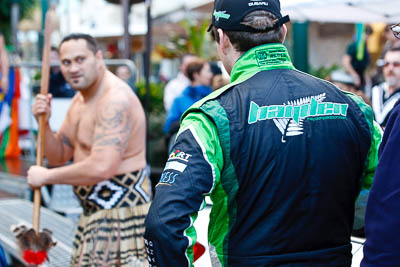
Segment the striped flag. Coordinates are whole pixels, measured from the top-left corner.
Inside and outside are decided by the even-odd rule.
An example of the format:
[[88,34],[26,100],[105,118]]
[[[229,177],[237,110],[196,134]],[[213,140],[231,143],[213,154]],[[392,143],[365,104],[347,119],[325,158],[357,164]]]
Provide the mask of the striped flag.
[[1,137],[0,144],[0,158],[19,157],[21,154],[21,150],[19,146],[18,107],[18,101],[20,97],[20,84],[21,80],[20,71],[18,68],[10,68],[9,75],[9,89],[6,95],[2,97],[0,95],[0,133]]

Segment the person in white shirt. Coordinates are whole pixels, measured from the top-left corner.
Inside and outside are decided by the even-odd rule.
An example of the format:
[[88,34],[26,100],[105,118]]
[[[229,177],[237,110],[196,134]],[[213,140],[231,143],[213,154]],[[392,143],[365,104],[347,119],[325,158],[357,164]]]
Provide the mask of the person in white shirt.
[[186,87],[190,85],[191,82],[187,76],[187,72],[186,71],[188,64],[197,58],[196,56],[189,54],[182,56],[182,61],[180,67],[180,71],[177,76],[177,77],[173,79],[168,82],[164,89],[164,98],[163,96],[164,107],[167,114],[171,108],[173,102],[176,97],[180,96],[183,91]]
[[384,57],[383,74],[385,82],[376,86],[372,88],[372,105],[375,116],[376,121],[383,127],[385,127],[390,114],[395,104],[400,98],[400,47],[395,46],[387,51]]

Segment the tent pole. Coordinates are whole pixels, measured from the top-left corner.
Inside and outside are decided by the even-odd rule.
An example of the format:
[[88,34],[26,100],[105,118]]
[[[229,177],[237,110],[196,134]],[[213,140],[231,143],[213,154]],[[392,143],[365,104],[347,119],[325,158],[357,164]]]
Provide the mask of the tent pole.
[[17,55],[19,51],[18,37],[17,39],[18,27],[18,23],[20,15],[20,9],[19,2],[15,1],[12,2],[11,13],[11,17],[12,33],[12,37],[14,49],[14,51]]
[[146,149],[146,156],[148,160],[149,154],[149,126],[150,104],[150,79],[151,59],[152,37],[152,30],[151,7],[151,0],[146,0],[145,3],[146,3],[147,13],[147,23],[146,46],[146,50],[145,54],[144,67],[146,86],[145,109],[147,120],[146,119],[147,125],[146,130],[147,128]]
[[131,47],[130,42],[129,25],[130,23],[129,19],[130,9],[130,5],[129,0],[121,0],[121,2],[123,13],[123,22],[124,28],[123,41],[124,47],[123,54],[123,58],[130,59],[130,51]]
[[308,61],[308,30],[309,22],[305,22],[299,23],[300,22],[296,22],[292,24],[293,26],[293,60],[295,67],[301,71],[306,72],[306,74],[309,70]]

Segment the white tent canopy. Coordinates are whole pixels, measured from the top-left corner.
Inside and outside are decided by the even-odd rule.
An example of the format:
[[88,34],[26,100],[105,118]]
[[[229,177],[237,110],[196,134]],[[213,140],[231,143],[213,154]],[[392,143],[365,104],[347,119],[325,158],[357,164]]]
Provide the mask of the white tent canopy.
[[313,21],[324,22],[347,23],[361,23],[375,22],[396,23],[400,22],[400,0],[323,0],[281,0],[282,12],[289,15],[292,21]]
[[[103,0],[60,0],[57,10],[60,17],[60,26],[61,34],[64,35],[73,32],[84,32],[90,34],[95,37],[122,36],[124,31],[123,26],[123,13],[121,5],[111,4]],[[145,4],[138,4],[132,6],[130,17],[130,22],[129,31],[131,35],[143,35],[147,33],[146,14]]]
[[[282,13],[290,15],[292,21],[308,21],[329,22],[346,23],[369,22],[388,22],[386,23],[400,22],[400,0],[313,0],[281,0]],[[152,16],[157,17],[173,12],[180,9],[187,10],[213,2],[213,0],[193,0],[189,1],[181,0],[168,1],[162,0],[152,0],[153,9]]]
[[[281,0],[282,13],[290,16],[292,21],[307,21],[330,22],[346,23],[369,22],[385,22],[389,23],[400,22],[400,0],[292,0]],[[87,32],[97,37],[106,36],[117,36],[122,35],[123,31],[122,12],[121,6],[107,3],[105,0],[61,0],[58,8],[58,12],[60,16],[61,30],[62,34],[76,31]],[[213,0],[175,0],[171,1],[161,0],[152,0],[152,17],[157,18],[165,15],[169,15],[169,20],[180,20],[186,17],[193,17],[194,13],[186,12],[193,9],[213,2]],[[131,22],[129,32],[133,35],[141,35],[147,32],[145,3],[141,3],[132,6],[130,18]]]
[[[60,0],[59,4],[57,8],[61,23],[61,30],[63,34],[71,32],[86,32],[96,37],[119,36],[123,34],[123,14],[121,5],[111,4],[103,0]],[[152,18],[176,12],[177,10],[186,11],[211,2],[213,0],[193,0],[189,1],[177,0],[168,1],[162,0],[152,0]],[[146,16],[146,8],[145,3],[140,3],[131,6],[130,21],[129,31],[131,35],[143,35],[147,33]],[[184,15],[179,17],[183,19]]]
[[[171,1],[161,0],[152,0],[152,17],[156,17],[161,16],[165,14],[173,12],[180,9],[183,10],[188,10],[213,2],[213,0],[189,0],[191,1],[183,0],[175,0]],[[211,13],[210,16],[211,18]]]

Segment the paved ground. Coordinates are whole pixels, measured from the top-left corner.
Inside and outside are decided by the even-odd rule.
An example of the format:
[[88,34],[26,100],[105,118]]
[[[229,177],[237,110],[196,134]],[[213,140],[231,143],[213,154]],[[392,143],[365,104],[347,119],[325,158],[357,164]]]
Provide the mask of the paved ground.
[[[18,158],[16,159],[0,159],[0,173],[2,177],[9,177],[9,179],[18,179],[13,176],[25,176],[26,174],[27,169],[30,164],[25,160]],[[19,197],[15,195],[10,193],[3,190],[0,190],[0,199],[11,198],[16,198]],[[25,267],[25,265],[20,262],[16,259],[12,257],[12,262],[10,266],[8,267]]]
[[0,191],[0,199],[3,198],[13,198],[17,196],[8,193],[1,190]]
[[6,173],[17,176],[21,176],[25,177],[30,166],[34,165],[36,163],[32,160],[30,160],[26,158],[21,157],[19,158],[0,159],[0,172],[5,173]]

